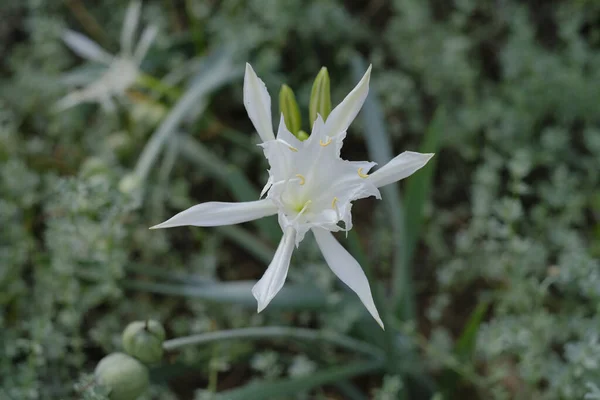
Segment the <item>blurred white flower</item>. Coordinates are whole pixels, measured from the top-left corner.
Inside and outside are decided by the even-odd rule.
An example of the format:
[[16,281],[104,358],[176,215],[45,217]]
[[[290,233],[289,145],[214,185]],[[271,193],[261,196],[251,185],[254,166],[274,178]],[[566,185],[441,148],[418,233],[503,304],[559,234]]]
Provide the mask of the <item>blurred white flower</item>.
[[120,40],[120,53],[114,56],[105,51],[95,42],[83,34],[68,30],[62,36],[65,43],[76,53],[85,59],[103,64],[106,68],[102,75],[96,80],[88,83],[83,88],[73,91],[57,102],[56,109],[61,111],[79,104],[87,102],[96,102],[101,104],[105,110],[111,111],[115,108],[113,97],[122,96],[128,88],[134,84],[140,72],[139,68],[157,33],[157,26],[147,26],[134,49],[134,42],[135,32],[140,19],[141,1],[132,1],[127,9]]
[[332,112],[325,121],[318,115],[308,140],[301,141],[289,132],[282,115],[276,139],[272,127],[270,97],[263,82],[257,77],[251,66],[247,63],[244,84],[244,101],[248,114],[263,142],[261,146],[270,165],[269,178],[261,196],[268,193],[264,200],[241,203],[210,202],[194,206],[176,215],[167,221],[152,228],[165,228],[188,225],[197,226],[216,226],[240,223],[276,214],[283,232],[283,237],[266,272],[251,291],[258,302],[258,312],[262,311],[282,288],[286,278],[294,246],[298,246],[307,232],[311,230],[326,261],[334,273],[357,294],[367,309],[383,329],[383,324],[374,303],[367,278],[359,264],[341,245],[330,232],[347,231],[352,228],[351,207],[354,200],[373,196],[380,198],[379,187],[404,179],[425,165],[433,155],[413,152],[403,152],[372,174],[368,173],[375,163],[346,161],[340,158],[340,152],[347,129],[362,107],[369,90],[370,67],[358,84]]

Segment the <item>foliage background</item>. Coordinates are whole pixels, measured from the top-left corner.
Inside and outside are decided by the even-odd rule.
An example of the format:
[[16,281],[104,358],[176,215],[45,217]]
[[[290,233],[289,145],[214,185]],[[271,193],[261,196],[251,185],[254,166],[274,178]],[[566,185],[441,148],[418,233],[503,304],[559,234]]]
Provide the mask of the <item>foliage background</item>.
[[[384,296],[396,293],[398,272],[394,254],[417,245],[405,261],[413,277],[399,275],[409,294],[395,313],[400,351],[397,363],[409,365],[408,371],[384,370],[354,379],[287,394],[279,398],[364,398],[599,399],[600,210],[600,3],[592,0],[557,1],[391,0],[371,1],[297,0],[145,1],[142,20],[159,25],[160,33],[142,69],[168,85],[175,70],[187,78],[172,85],[181,95],[199,79],[224,83],[195,101],[144,177],[133,175],[139,156],[175,101],[146,87],[132,89],[117,113],[107,114],[93,104],[55,113],[51,106],[68,90],[60,81],[67,71],[84,65],[59,39],[66,27],[90,35],[111,51],[116,51],[126,1],[30,0],[0,3],[0,75],[0,395],[12,399],[103,398],[84,383],[101,357],[120,348],[120,333],[129,321],[153,317],[163,322],[170,337],[251,326],[278,325],[318,328],[381,344],[381,337],[358,303],[349,300],[309,240],[295,256],[288,280],[292,285],[272,308],[257,316],[250,294],[251,280],[259,279],[278,241],[269,222],[232,228],[150,231],[146,228],[199,201],[248,198],[265,181],[265,168],[241,100],[243,62],[250,61],[275,97],[281,83],[290,84],[305,112],[313,77],[322,65],[329,67],[335,105],[356,81],[357,53],[373,64],[371,100],[379,103],[382,114],[364,112],[352,127],[344,152],[348,159],[375,159],[368,135],[388,135],[394,154],[406,149],[418,150],[429,138],[437,150],[435,167],[402,183],[395,208],[404,210],[407,234],[399,242],[388,222],[389,208],[372,200],[357,204],[357,240],[372,271],[372,282]],[[239,341],[178,349],[152,370],[152,386],[146,398],[174,399],[211,398],[211,393],[247,384],[314,375],[357,358],[330,345],[311,346],[283,340]],[[422,200],[404,195],[413,181],[424,186]]]

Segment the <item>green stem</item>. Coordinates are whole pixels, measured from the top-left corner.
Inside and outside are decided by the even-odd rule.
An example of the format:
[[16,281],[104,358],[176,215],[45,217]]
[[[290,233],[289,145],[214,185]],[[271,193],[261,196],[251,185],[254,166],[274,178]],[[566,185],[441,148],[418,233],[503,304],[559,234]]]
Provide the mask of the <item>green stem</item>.
[[277,337],[298,339],[312,341],[323,341],[332,343],[356,352],[364,354],[377,359],[384,359],[384,354],[380,349],[367,343],[342,335],[330,332],[292,327],[284,327],[272,326],[270,327],[255,327],[204,333],[195,335],[168,340],[163,343],[163,348],[168,351],[176,349],[184,346],[204,344],[217,341],[239,339],[256,339],[273,338]]

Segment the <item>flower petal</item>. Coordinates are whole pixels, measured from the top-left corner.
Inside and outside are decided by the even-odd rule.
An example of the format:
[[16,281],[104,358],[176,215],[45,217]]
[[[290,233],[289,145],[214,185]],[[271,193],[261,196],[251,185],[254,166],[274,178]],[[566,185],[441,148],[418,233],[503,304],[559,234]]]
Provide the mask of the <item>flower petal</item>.
[[432,153],[426,153],[428,154],[406,151],[394,158],[381,168],[369,176],[369,179],[375,186],[380,187],[396,182],[409,176],[427,164],[427,162],[435,155]]
[[247,62],[245,72],[243,94],[243,101],[249,117],[263,142],[275,139],[273,131],[271,115],[271,100],[265,85],[263,81],[258,77],[250,65]]
[[369,312],[381,327],[384,329],[383,323],[379,315],[374,302],[366,275],[359,264],[342,246],[329,231],[317,228],[312,229],[318,245],[328,265],[338,278],[352,289],[358,296]]
[[86,100],[80,91],[74,91],[61,98],[54,106],[53,109],[56,112],[60,112],[80,104],[86,101]]
[[258,307],[257,312],[261,312],[282,288],[286,279],[293,250],[295,241],[295,231],[291,228],[285,229],[285,231],[271,263],[262,277],[253,287],[252,292],[258,303]]
[[277,136],[277,140],[282,140],[295,148],[300,148],[303,142],[301,141],[289,131],[286,125],[283,113],[281,113],[280,119]]
[[133,47],[134,35],[140,18],[141,6],[141,1],[135,0],[131,1],[126,12],[125,18],[123,24],[120,43],[121,47],[121,53],[128,55],[132,55]]
[[150,229],[167,228],[181,226],[200,226],[204,227],[228,225],[250,221],[277,213],[277,208],[270,199],[239,203],[209,202],[193,206],[177,214],[169,220],[155,226]]
[[158,30],[157,26],[151,25],[146,28],[143,32],[134,52],[134,58],[139,66],[147,54],[147,53],[157,34]]
[[99,45],[85,35],[67,29],[62,36],[63,41],[77,54],[82,57],[89,60],[98,62],[109,65],[112,62],[113,56],[100,47]]
[[335,109],[331,113],[328,117],[325,123],[325,131],[327,136],[333,136],[345,131],[346,131],[362,107],[365,100],[368,94],[369,88],[369,84],[371,69],[370,65],[363,77],[357,85]]

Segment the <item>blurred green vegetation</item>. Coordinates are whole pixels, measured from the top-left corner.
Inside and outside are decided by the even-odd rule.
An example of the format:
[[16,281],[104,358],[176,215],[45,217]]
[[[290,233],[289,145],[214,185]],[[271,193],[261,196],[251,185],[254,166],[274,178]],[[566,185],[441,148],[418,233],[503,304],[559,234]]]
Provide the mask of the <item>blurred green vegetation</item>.
[[[146,78],[130,89],[112,114],[90,103],[56,113],[52,106],[70,90],[65,82],[94,68],[70,51],[60,39],[66,28],[84,33],[115,54],[127,1],[27,0],[0,2],[0,221],[0,399],[106,399],[106,393],[90,376],[101,357],[121,350],[120,334],[130,321],[152,318],[163,322],[169,338],[201,334],[214,334],[200,344],[170,349],[161,363],[150,367],[151,383],[145,399],[600,399],[600,264],[600,1],[570,1],[380,0],[376,1],[144,0],[141,23],[158,25],[159,34],[142,66]],[[294,256],[287,285],[266,311],[257,315],[250,289],[274,253],[280,231],[273,219],[231,227],[148,231],[148,227],[198,202],[256,199],[266,179],[266,166],[242,103],[243,62],[250,61],[269,89],[275,106],[281,84],[292,86],[306,122],[312,81],[322,65],[329,69],[334,106],[348,92],[369,62],[373,64],[370,98],[350,131],[342,154],[346,159],[383,161],[404,150],[436,151],[435,163],[383,194],[385,201],[365,200],[355,206],[355,229],[345,243],[366,269],[381,305],[388,308],[387,330],[382,333],[357,300],[339,284],[309,239]],[[280,335],[228,336],[238,328],[287,327]]]

